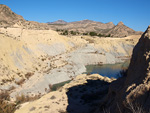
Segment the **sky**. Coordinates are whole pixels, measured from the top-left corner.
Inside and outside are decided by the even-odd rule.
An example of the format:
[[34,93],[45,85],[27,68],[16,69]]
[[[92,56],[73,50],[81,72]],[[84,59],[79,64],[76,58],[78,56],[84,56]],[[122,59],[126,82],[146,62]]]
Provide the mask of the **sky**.
[[4,4],[11,8],[11,10],[18,14],[23,16],[26,20],[41,22],[41,23],[52,22],[60,19],[64,20],[68,22],[77,21],[87,19],[101,22],[105,23],[109,22],[113,22],[115,25],[119,22],[121,21],[126,25],[131,28],[137,31],[145,31],[148,26],[149,24],[150,26],[150,0],[0,0],[0,4]]

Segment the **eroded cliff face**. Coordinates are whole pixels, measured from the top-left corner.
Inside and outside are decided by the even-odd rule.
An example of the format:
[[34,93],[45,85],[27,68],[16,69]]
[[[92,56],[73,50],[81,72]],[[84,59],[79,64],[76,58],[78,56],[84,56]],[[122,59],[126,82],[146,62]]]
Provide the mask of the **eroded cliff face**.
[[132,56],[130,65],[128,71],[127,76],[119,79],[111,84],[107,98],[101,106],[104,105],[104,108],[108,110],[112,113],[120,113],[120,112],[124,113],[128,113],[133,112],[134,109],[136,113],[137,112],[139,112],[136,110],[141,109],[147,111],[149,110],[150,106],[150,62],[150,38],[150,25],[145,32],[144,32],[139,41],[135,47],[133,51],[133,55]]

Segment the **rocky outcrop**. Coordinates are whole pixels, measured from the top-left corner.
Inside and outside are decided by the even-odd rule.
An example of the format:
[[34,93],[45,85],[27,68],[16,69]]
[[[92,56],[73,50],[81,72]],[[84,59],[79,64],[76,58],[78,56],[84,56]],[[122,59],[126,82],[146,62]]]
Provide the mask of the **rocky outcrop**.
[[101,106],[104,105],[103,107],[110,110],[110,113],[129,113],[134,111],[137,113],[138,111],[136,110],[144,110],[147,112],[149,111],[150,105],[150,63],[150,39],[150,26],[149,26],[140,39],[138,43],[135,47],[133,51],[133,53],[130,65],[128,71],[127,76],[119,79],[111,84],[107,98]]

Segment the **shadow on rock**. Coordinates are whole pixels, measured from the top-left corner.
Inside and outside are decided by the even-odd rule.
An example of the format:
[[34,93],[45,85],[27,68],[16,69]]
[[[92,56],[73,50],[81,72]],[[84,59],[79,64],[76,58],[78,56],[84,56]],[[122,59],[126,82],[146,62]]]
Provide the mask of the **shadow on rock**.
[[110,84],[110,83],[100,80],[87,80],[87,83],[82,85],[78,85],[70,88],[66,94],[67,94],[68,98],[68,100],[67,113],[90,113],[96,109],[99,104],[100,100],[102,100],[102,99],[108,92],[108,88]]

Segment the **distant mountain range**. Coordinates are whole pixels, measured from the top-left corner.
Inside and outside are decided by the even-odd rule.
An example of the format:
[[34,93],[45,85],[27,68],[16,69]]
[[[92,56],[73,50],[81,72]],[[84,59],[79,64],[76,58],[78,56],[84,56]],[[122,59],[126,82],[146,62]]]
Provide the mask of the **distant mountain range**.
[[134,31],[134,30],[130,28],[123,24],[125,23],[121,22],[120,22],[116,25],[113,24],[113,22],[106,23],[98,22],[90,20],[86,19],[88,20],[84,20],[72,22],[67,22],[63,20],[59,20],[54,22],[48,22],[48,23],[52,29],[57,30],[64,30],[73,31],[81,33],[85,33],[94,32],[98,34],[109,35],[113,37],[123,37],[131,35],[138,35],[143,33],[139,31]]
[[[110,29],[114,27],[115,25],[111,22],[105,24],[101,22],[98,22],[86,19],[86,20],[77,21],[73,22],[65,22],[64,20],[60,20],[53,22],[49,23],[49,22],[47,23],[53,27],[51,28],[62,29],[66,29],[76,31],[85,32],[94,31],[98,31],[102,29]],[[63,26],[60,26],[61,25]]]
[[119,24],[115,26],[113,23],[113,22],[106,23],[98,22],[90,20],[84,20],[72,22],[67,22],[63,20],[59,20],[54,22],[42,23],[35,22],[33,21],[29,21],[25,20],[22,16],[18,15],[11,10],[8,6],[4,5],[0,5],[0,27],[20,27],[30,29],[43,29],[47,30],[50,29],[57,30],[61,30],[74,31],[79,33],[80,34],[92,32],[98,33],[96,34],[108,35],[112,37],[123,37],[131,35],[137,35],[142,34],[142,32],[138,32],[124,25],[122,22],[118,23]]

